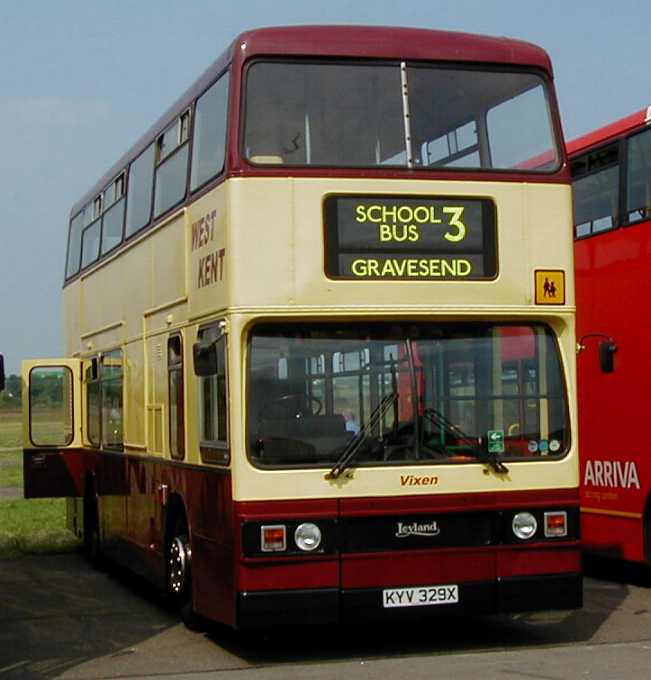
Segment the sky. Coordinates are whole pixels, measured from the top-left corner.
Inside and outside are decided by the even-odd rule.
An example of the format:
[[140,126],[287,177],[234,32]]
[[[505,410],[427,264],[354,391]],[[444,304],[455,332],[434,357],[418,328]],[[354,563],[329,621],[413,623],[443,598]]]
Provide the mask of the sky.
[[651,3],[634,0],[331,0],[320,4],[309,0],[175,0],[23,0],[19,3],[0,0],[0,281],[0,347],[9,373],[19,373],[21,359],[62,356],[61,295],[68,220],[70,208],[242,31],[261,26],[305,24],[358,24],[431,28],[512,37],[536,43],[546,49],[552,58],[565,135],[568,140],[651,104],[651,70],[648,66]]

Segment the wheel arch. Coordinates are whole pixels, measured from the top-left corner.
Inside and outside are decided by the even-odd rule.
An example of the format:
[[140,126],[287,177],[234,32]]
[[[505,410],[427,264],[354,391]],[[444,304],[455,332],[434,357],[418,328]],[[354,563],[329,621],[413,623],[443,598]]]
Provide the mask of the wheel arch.
[[185,521],[189,536],[191,534],[191,528],[188,514],[186,504],[182,496],[177,493],[172,493],[169,497],[166,506],[164,528],[164,548],[167,549],[173,537],[177,522],[182,517]]

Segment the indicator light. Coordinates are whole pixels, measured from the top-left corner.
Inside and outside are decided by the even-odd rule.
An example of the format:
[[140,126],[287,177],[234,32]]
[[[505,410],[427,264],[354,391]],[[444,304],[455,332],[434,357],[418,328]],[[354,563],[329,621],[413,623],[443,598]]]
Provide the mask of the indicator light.
[[544,512],[544,531],[545,537],[563,537],[567,536],[567,513],[564,511],[556,511],[552,512]]
[[285,525],[263,525],[261,528],[261,552],[280,552],[286,550],[286,529]]
[[535,535],[537,528],[537,521],[533,514],[529,512],[520,512],[515,515],[512,521],[512,529],[515,536],[520,539],[527,540],[531,538]]

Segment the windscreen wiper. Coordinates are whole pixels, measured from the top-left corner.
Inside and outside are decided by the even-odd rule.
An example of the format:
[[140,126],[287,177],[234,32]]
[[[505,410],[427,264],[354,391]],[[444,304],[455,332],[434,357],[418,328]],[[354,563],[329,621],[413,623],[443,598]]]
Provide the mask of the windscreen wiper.
[[496,473],[503,474],[508,473],[508,469],[505,464],[498,460],[497,454],[488,452],[485,453],[478,450],[476,445],[472,438],[444,416],[436,409],[429,407],[423,411],[424,417],[437,427],[441,427],[443,430],[457,438],[461,442],[465,442],[469,447],[472,456],[490,466]]
[[363,444],[376,426],[381,422],[385,414],[398,399],[398,392],[394,391],[384,397],[370,415],[368,420],[348,444],[340,457],[326,476],[326,479],[337,479],[345,470],[361,449]]

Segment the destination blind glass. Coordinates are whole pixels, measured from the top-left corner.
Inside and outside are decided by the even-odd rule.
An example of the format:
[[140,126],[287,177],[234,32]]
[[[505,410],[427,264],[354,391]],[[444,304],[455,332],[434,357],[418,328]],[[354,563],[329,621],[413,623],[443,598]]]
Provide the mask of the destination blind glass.
[[332,278],[355,280],[470,280],[493,279],[497,276],[496,213],[493,201],[485,198],[427,197],[330,196],[325,200],[326,274]]

